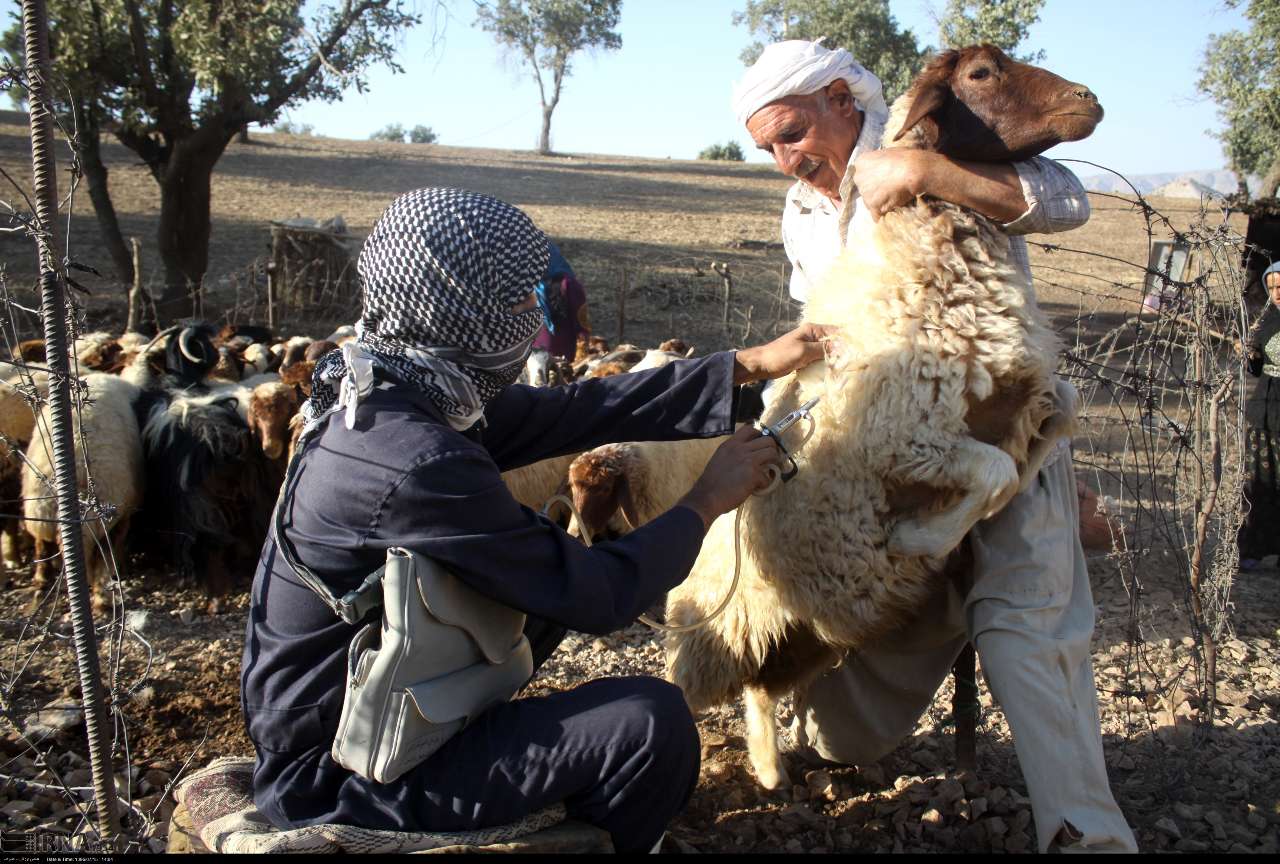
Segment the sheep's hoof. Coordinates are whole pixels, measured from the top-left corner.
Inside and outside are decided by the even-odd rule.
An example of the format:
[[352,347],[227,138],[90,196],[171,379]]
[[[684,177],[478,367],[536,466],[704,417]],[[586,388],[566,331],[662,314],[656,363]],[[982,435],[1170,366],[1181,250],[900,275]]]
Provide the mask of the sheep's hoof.
[[775,759],[771,763],[765,764],[753,758],[751,760],[753,769],[761,786],[768,791],[775,792],[781,790],[789,790],[792,786],[790,777],[780,759]]

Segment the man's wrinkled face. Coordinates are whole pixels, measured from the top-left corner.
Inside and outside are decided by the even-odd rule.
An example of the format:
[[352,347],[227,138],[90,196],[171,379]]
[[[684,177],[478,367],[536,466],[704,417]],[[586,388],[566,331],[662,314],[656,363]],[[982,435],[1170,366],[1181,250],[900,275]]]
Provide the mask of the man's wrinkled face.
[[789,96],[766,105],[750,117],[745,126],[758,148],[772,155],[780,171],[801,180],[834,200],[838,200],[839,188],[861,128],[861,116],[844,81],[835,82],[823,91],[802,96]]
[[1280,272],[1273,272],[1266,275],[1266,285],[1270,298],[1274,305],[1280,308]]

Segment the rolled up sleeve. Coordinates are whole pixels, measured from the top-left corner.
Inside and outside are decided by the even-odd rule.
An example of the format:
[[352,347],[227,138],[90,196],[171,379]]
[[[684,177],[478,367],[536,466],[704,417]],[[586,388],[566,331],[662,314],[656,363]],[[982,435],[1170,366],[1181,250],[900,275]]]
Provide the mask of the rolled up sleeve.
[[1089,221],[1090,207],[1086,191],[1074,173],[1057,162],[1044,157],[1035,157],[1026,161],[1014,163],[1028,208],[1019,218],[1003,226],[1007,233],[1013,235],[1062,232],[1077,228]]

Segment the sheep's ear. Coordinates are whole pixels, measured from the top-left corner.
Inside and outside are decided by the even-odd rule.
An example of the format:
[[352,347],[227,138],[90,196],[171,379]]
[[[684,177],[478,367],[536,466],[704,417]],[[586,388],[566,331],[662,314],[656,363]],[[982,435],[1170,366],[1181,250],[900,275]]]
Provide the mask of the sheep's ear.
[[893,138],[894,142],[899,140],[926,117],[943,107],[951,95],[951,80],[958,64],[959,52],[952,50],[943,53],[934,58],[918,76],[908,91],[912,100],[906,119]]
[[640,526],[638,510],[633,497],[627,476],[624,472],[619,479],[620,504],[624,517],[633,531]]
[[951,94],[949,80],[922,82],[914,96],[907,117],[902,126],[894,136],[893,141],[898,141],[924,119],[944,106]]

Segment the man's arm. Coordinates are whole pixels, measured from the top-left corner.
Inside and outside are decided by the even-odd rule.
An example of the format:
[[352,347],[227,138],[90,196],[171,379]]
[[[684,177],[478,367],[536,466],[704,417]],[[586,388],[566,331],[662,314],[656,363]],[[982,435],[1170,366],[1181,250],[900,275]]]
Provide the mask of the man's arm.
[[985,163],[963,162],[929,151],[893,149],[868,152],[856,160],[854,181],[873,219],[924,194],[968,208],[1002,223],[1010,234],[1046,233],[1069,230],[1085,223],[1090,215],[1086,192],[1072,172],[1053,161],[1040,156],[1020,163]]

